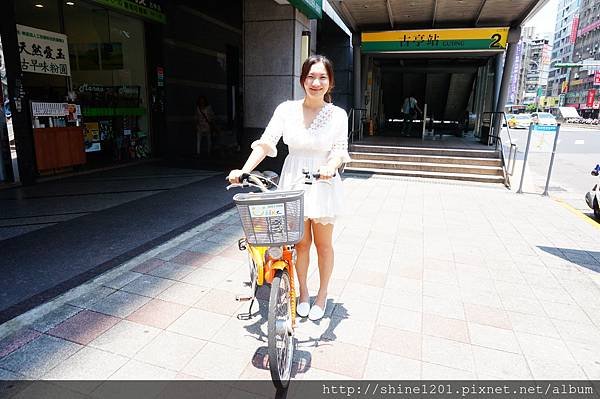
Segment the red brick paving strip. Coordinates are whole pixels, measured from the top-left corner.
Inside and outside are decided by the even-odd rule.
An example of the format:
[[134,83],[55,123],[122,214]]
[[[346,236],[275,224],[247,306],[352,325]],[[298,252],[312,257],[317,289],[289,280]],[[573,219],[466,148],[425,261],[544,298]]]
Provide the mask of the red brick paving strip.
[[85,310],[68,319],[49,331],[48,334],[54,336],[84,345],[86,345],[100,335],[109,329],[121,320],[119,318],[95,312],[89,310]]
[[175,263],[197,267],[201,266],[213,258],[213,256],[208,254],[188,251],[185,251],[180,254],[171,260],[171,261]]
[[146,274],[161,266],[166,263],[163,260],[155,258],[151,258],[143,262],[131,270],[132,271]]
[[30,342],[41,335],[43,334],[35,330],[27,329],[23,329],[4,339],[0,340],[0,358],[4,357]]
[[154,299],[149,302],[127,317],[127,320],[141,324],[158,328],[165,329],[190,308],[180,304]]

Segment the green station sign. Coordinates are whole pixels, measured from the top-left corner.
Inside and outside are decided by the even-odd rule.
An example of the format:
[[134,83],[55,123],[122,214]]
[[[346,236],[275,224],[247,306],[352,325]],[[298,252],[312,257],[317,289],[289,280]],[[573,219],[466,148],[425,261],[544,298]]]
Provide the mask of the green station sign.
[[323,0],[288,0],[290,4],[299,10],[304,14],[310,19],[322,19],[322,4]]
[[506,47],[509,27],[491,27],[489,28],[468,28],[444,29],[405,30],[370,32],[362,32],[362,51],[366,53],[375,53],[382,52],[387,53],[453,51],[471,51],[475,50],[488,51],[504,51]]

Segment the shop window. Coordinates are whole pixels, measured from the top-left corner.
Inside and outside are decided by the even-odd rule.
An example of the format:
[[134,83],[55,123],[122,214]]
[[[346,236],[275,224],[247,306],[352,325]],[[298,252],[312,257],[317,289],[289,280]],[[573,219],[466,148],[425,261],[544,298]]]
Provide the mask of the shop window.
[[147,157],[150,153],[150,145],[147,102],[144,25],[142,21],[90,4],[79,2],[74,6],[64,8],[65,31],[69,39],[69,50],[71,58],[72,88],[82,109],[85,129],[85,140],[89,158],[92,162],[103,163],[118,162]]

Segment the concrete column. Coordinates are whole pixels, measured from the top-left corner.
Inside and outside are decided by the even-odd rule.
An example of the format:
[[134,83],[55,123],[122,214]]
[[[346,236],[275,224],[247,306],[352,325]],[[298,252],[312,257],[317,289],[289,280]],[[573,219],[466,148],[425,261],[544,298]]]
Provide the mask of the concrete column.
[[[510,84],[511,74],[516,56],[517,44],[520,38],[520,28],[510,28],[508,39],[508,48],[506,52],[501,84],[495,109],[496,112],[503,112],[505,107],[508,95],[508,91]],[[499,133],[499,128],[501,124],[500,118],[496,118],[496,122],[494,125],[494,131]]]
[[361,108],[363,100],[362,85],[362,79],[361,64],[362,58],[360,46],[361,42],[360,34],[354,33],[352,38],[353,50],[353,68],[354,72],[353,76],[354,88],[354,108]]
[[[301,63],[301,41],[302,31],[311,30],[311,25],[308,18],[290,5],[281,5],[272,0],[244,1],[244,126],[251,136],[258,136],[268,123],[277,105],[286,100],[303,98],[304,92],[299,82]],[[251,140],[255,137],[247,137]]]
[[493,103],[495,106],[498,102],[502,81],[503,75],[503,67],[505,63],[505,53],[499,53],[494,58],[494,63],[495,67],[494,72],[494,94]]

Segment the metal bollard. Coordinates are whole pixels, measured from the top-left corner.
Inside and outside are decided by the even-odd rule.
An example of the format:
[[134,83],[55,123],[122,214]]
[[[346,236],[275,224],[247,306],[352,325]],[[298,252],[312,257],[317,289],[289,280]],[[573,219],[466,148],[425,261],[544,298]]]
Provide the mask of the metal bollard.
[[516,193],[522,194],[523,193],[522,189],[524,180],[525,170],[527,162],[530,147],[530,143],[533,130],[533,123],[531,123],[529,127],[528,137],[526,147],[523,164],[523,166],[520,183],[519,188]]
[[548,193],[549,184],[553,167],[558,139],[559,135],[560,128],[561,124],[558,124],[556,129],[556,133],[553,145],[553,147],[549,168],[546,182],[545,189],[542,195],[546,196],[550,195]]

